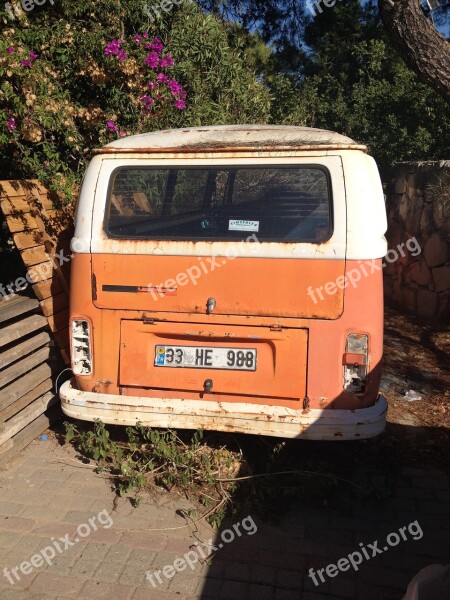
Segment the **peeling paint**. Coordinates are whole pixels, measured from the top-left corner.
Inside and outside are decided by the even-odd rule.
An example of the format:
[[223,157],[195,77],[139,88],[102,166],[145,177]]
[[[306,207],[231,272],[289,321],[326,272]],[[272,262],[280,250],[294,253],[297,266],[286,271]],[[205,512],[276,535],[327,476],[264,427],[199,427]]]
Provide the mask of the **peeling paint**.
[[263,406],[256,408],[254,404],[246,403],[229,403],[192,400],[138,397],[127,397],[111,394],[96,394],[79,391],[68,381],[63,384],[60,391],[63,411],[68,416],[91,421],[97,418],[104,422],[126,425],[135,425],[137,421],[154,427],[193,428],[202,428],[220,431],[239,432],[290,438],[300,438],[322,440],[368,438],[378,435],[384,429],[387,406],[386,400],[381,396],[374,406],[356,411],[357,415],[352,418],[348,410],[334,410],[310,409],[306,415],[300,410],[289,409],[285,407]]

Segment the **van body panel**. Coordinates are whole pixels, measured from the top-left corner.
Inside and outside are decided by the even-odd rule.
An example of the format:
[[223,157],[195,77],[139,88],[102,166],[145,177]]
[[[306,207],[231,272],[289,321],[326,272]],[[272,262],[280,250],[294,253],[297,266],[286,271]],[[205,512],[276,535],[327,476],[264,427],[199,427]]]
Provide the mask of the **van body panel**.
[[[303,399],[308,398],[310,408],[352,410],[372,406],[377,399],[381,376],[383,329],[383,311],[380,305],[379,290],[382,283],[382,262],[378,261],[356,261],[347,263],[347,272],[358,270],[362,276],[359,281],[345,288],[345,309],[341,317],[335,320],[288,318],[281,318],[276,321],[282,332],[286,329],[303,330],[308,332],[306,379],[306,393]],[[154,398],[161,398],[161,389],[154,387],[143,387],[127,385],[120,389],[121,350],[123,342],[121,322],[139,321],[144,329],[151,329],[151,322],[163,327],[179,325],[186,336],[202,331],[205,341],[205,346],[209,344],[209,333],[217,327],[222,327],[231,332],[240,327],[247,331],[250,323],[253,330],[269,330],[274,324],[272,317],[235,315],[153,312],[118,309],[100,309],[93,305],[91,287],[85,284],[90,275],[92,255],[78,254],[73,258],[71,294],[71,319],[84,316],[92,325],[94,369],[93,375],[76,378],[80,390]],[[344,391],[342,383],[342,357],[345,351],[345,338],[350,333],[366,333],[369,337],[369,369],[367,386],[364,393],[356,395]],[[248,402],[248,397],[241,395],[239,386],[235,388],[234,394],[213,393],[204,395],[203,385],[195,392],[184,387],[183,398],[193,400],[205,399],[216,402]],[[280,379],[277,396],[252,397],[252,403],[297,408],[300,401],[289,399],[289,393],[284,392],[285,379]],[[150,360],[147,356],[143,363],[142,350],[136,349],[140,357],[135,370],[141,369]],[[180,398],[179,391],[164,389],[164,398]],[[322,301],[316,293],[317,306]],[[144,344],[150,354],[152,349]],[[249,373],[241,373],[241,379]]]
[[342,314],[344,301],[344,289],[338,289],[334,295],[323,294],[322,302],[316,303],[308,292],[308,288],[319,289],[345,275],[345,260],[307,260],[248,258],[238,257],[232,260],[222,257],[210,257],[135,255],[93,254],[92,259],[92,272],[96,282],[96,298],[93,303],[99,308],[118,308],[129,310],[206,314],[208,298],[215,297],[214,314],[271,316],[277,318],[288,317],[336,319]]
[[182,398],[149,399],[145,397],[126,397],[100,393],[84,392],[76,388],[70,380],[61,386],[60,394],[65,414],[75,419],[83,419],[91,421],[99,419],[105,423],[117,425],[134,425],[138,422],[144,425],[168,428],[203,429],[290,438],[329,441],[348,441],[369,438],[380,434],[384,429],[387,410],[387,403],[383,396],[379,396],[374,405],[364,409],[348,410],[291,409],[283,407],[260,406],[253,403],[227,404],[199,401],[188,401]]
[[[307,330],[286,328],[277,332],[268,327],[212,325],[163,322],[151,322],[139,320],[121,320],[121,332],[119,386],[126,387],[150,388],[162,391],[169,390],[203,394],[206,380],[212,381],[211,393],[234,397],[238,388],[240,396],[276,397],[292,399],[298,402],[306,396]],[[167,346],[183,348],[195,347],[200,368],[187,368],[158,366],[156,358],[158,349]],[[255,350],[256,360],[249,354],[251,370],[209,368],[207,364],[211,361],[212,350],[217,348],[233,349],[233,355],[241,351],[243,362],[249,349]],[[205,352],[209,352],[209,362],[205,357]],[[171,357],[173,365],[177,358]]]
[[207,149],[216,152],[226,152],[228,148],[236,152],[243,149],[273,152],[280,149],[287,150],[294,148],[298,150],[317,149],[323,153],[328,147],[345,148],[361,148],[367,150],[366,146],[358,144],[350,138],[335,132],[316,128],[302,127],[294,127],[287,125],[219,125],[163,130],[132,136],[132,138],[120,138],[111,142],[97,152],[103,153],[112,152],[138,151],[142,153],[148,152],[153,154],[159,151],[172,153],[177,152],[201,152]]
[[387,221],[382,184],[375,161],[372,157],[360,152],[342,153],[342,159],[345,181],[347,204],[347,241],[346,256],[348,260],[360,260],[383,257],[387,251],[387,243],[384,235],[387,229]]

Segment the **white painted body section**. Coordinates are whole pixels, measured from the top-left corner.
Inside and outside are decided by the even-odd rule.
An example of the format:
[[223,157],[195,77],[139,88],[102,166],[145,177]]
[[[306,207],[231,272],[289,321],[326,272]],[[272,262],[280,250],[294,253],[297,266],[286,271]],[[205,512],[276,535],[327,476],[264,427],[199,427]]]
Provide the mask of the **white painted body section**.
[[[166,165],[169,161],[153,160],[149,158],[132,158],[124,157],[119,160],[110,157],[103,159],[96,191],[92,221],[92,236],[90,248],[92,254],[120,253],[124,254],[182,256],[225,256],[230,246],[236,245],[236,242],[169,241],[126,240],[108,239],[103,229],[103,224],[110,177],[113,171],[119,166],[155,166]],[[341,158],[334,156],[323,157],[319,159],[308,157],[258,158],[257,165],[303,165],[319,164],[327,168],[330,173],[333,189],[334,228],[332,237],[325,244],[297,243],[274,243],[266,242],[258,244],[248,243],[246,248],[239,245],[239,257],[286,258],[316,258],[341,259],[345,258],[346,244],[346,218],[345,189]],[[223,166],[232,166],[255,163],[253,159],[220,158],[215,155],[214,159],[196,159],[192,158],[176,159],[170,158],[170,167],[211,166],[215,164]],[[78,240],[78,231],[74,235]],[[244,240],[248,235],[243,235]],[[83,240],[84,244],[89,240]]]
[[198,150],[203,147],[224,147],[228,148],[250,146],[269,146],[276,150],[276,146],[332,146],[336,145],[349,146],[366,149],[364,145],[359,145],[350,138],[332,131],[313,128],[278,125],[228,125],[224,126],[207,126],[178,129],[164,130],[127,137],[116,140],[106,145],[106,149],[129,150],[166,149],[183,149],[190,148]]
[[381,258],[387,253],[387,242],[384,234],[387,229],[387,222],[382,185],[377,167],[374,159],[370,156],[361,152],[346,151],[341,153],[345,180],[347,208],[347,252],[346,259],[351,260],[359,260]]
[[[384,235],[387,227],[381,183],[375,161],[364,152],[365,147],[357,144],[350,139],[333,132],[307,128],[278,126],[225,126],[162,131],[125,138],[109,143],[90,163],[82,187],[77,210],[75,235],[72,241],[72,251],[80,253],[114,253],[144,255],[159,255],[224,256],[231,242],[154,242],[143,240],[122,240],[108,239],[103,228],[110,176],[116,168],[124,166],[194,166],[235,165],[319,165],[325,167],[331,175],[333,202],[333,236],[327,243],[274,243],[248,244],[248,250],[240,248],[238,256],[247,257],[336,259],[341,260],[378,259],[387,253],[387,245]],[[172,152],[161,152],[170,148]]]
[[66,381],[60,389],[60,395],[66,415],[76,419],[94,420],[99,419],[103,422],[109,424],[134,426],[138,421],[144,425],[152,425],[157,421],[158,427],[228,431],[238,431],[244,433],[289,438],[331,441],[341,441],[370,438],[380,434],[384,429],[388,402],[380,395],[377,402],[369,408],[350,410],[293,409],[282,407],[244,403],[222,403],[185,399],[136,397],[80,391],[74,387],[71,381]]

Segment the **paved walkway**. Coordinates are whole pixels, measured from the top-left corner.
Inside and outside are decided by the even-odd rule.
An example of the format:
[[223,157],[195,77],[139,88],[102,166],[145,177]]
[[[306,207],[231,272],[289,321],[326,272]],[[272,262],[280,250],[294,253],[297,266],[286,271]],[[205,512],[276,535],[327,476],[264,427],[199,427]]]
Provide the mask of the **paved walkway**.
[[[449,563],[450,488],[448,476],[438,470],[404,467],[392,483],[388,497],[356,500],[350,496],[332,506],[304,502],[285,515],[277,527],[250,518],[240,524],[240,530],[230,528],[215,534],[207,524],[198,524],[194,531],[184,526],[187,521],[175,511],[190,508],[185,498],[169,499],[163,491],[153,498],[149,497],[135,509],[123,498],[113,511],[113,496],[107,481],[88,467],[80,467],[72,447],[60,447],[51,433],[48,441],[34,441],[8,471],[0,471],[0,583],[0,600],[14,599],[41,600],[61,598],[136,600],[146,599],[165,600],[207,599],[220,600],[322,600],[327,599],[400,600],[409,581],[417,571],[430,563]],[[369,489],[384,474],[362,467],[354,478]],[[201,543],[211,538],[224,547],[210,560],[198,559],[208,551]],[[148,570],[153,575],[154,586],[144,577]],[[317,584],[307,575],[312,567]]]

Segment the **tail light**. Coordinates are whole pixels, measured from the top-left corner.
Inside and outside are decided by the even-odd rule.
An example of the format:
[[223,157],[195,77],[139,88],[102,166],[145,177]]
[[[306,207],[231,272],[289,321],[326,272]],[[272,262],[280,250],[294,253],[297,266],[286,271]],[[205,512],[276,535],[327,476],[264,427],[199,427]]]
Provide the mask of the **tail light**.
[[72,360],[72,370],[75,375],[88,375],[92,373],[92,353],[91,334],[89,322],[87,320],[75,319],[71,321]]
[[343,357],[343,370],[344,388],[347,392],[356,393],[364,392],[366,382],[368,366],[368,336],[361,334],[348,334],[346,344],[346,351]]

